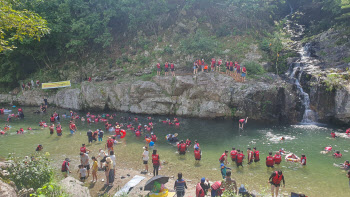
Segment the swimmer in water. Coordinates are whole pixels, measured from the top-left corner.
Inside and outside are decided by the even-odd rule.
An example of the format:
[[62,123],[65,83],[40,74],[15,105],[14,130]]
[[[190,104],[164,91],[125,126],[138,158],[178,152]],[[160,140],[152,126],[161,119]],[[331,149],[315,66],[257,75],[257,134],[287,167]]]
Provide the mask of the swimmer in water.
[[281,141],[284,141],[286,139],[283,137],[281,137]]
[[242,130],[244,129],[244,125],[247,123],[248,117],[245,118],[247,119],[240,119],[239,122],[239,129],[243,129]]

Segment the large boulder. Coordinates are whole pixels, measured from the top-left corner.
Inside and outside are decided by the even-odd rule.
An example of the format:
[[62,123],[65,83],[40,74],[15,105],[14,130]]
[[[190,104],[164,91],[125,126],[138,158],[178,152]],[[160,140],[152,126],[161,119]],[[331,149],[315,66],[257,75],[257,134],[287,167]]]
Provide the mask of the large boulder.
[[9,185],[5,183],[0,179],[0,196],[5,197],[16,197],[18,196],[14,188]]
[[69,176],[64,179],[60,181],[60,185],[63,190],[71,196],[87,197],[91,197],[89,190],[87,187],[83,186],[84,184],[78,180],[72,177],[69,177]]

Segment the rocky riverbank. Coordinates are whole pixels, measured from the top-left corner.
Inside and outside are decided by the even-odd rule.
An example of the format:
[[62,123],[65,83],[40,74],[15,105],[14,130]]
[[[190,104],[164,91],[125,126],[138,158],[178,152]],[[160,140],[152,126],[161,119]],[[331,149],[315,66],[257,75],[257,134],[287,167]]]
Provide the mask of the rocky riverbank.
[[247,116],[255,120],[273,122],[295,123],[301,119],[302,114],[299,100],[292,85],[282,80],[278,77],[274,75],[267,75],[264,80],[255,81],[251,79],[244,83],[235,82],[234,79],[225,75],[216,73],[200,73],[195,76],[189,75],[172,77],[168,76],[155,76],[149,81],[141,81],[117,83],[113,81],[93,82],[83,82],[80,87],[62,89],[53,94],[49,95],[41,90],[26,91],[17,95],[4,94],[0,94],[0,103],[31,106],[39,106],[43,101],[43,97],[47,97],[49,103],[64,108],[76,110],[112,110],[143,114],[152,114],[171,115],[191,117],[211,118],[234,117],[238,118]]

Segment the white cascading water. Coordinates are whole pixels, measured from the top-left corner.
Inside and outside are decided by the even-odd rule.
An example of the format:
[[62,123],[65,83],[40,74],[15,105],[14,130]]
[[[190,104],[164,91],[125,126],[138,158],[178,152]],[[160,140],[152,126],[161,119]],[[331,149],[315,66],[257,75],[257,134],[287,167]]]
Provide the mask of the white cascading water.
[[291,33],[293,38],[296,40],[295,43],[297,46],[299,50],[298,51],[299,56],[300,56],[299,60],[295,62],[290,65],[289,73],[286,74],[294,81],[294,82],[296,86],[303,105],[305,109],[301,123],[304,124],[315,124],[317,121],[317,116],[316,112],[311,109],[310,108],[310,99],[309,95],[305,92],[304,91],[300,83],[300,80],[303,73],[304,69],[310,66],[312,66],[312,64],[314,60],[310,57],[310,51],[309,53],[310,44],[308,43],[304,45],[306,46],[302,46],[301,42],[299,41],[303,34],[304,30],[303,26],[302,25],[298,25],[296,26],[298,27],[293,30],[291,28],[291,23],[289,20],[287,23],[287,30]]

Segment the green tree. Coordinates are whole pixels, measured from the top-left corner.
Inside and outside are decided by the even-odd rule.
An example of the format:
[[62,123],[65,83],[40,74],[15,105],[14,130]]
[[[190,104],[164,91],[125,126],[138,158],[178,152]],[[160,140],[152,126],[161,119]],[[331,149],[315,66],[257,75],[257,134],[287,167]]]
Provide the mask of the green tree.
[[26,38],[32,38],[40,41],[40,38],[49,33],[50,31],[47,26],[47,22],[34,12],[27,10],[15,10],[12,5],[10,1],[6,0],[2,0],[0,3],[0,53],[6,50],[11,50],[17,47],[13,44],[17,40],[22,41]]

